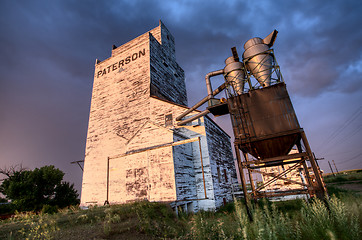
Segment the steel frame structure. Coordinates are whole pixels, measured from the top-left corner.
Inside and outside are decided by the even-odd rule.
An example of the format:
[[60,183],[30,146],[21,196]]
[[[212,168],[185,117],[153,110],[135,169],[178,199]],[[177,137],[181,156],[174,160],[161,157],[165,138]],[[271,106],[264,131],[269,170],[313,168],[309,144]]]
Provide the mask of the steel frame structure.
[[[225,61],[226,67],[222,70],[210,72],[205,77],[209,95],[187,111],[176,118],[178,125],[182,125],[201,116],[211,113],[215,116],[230,114],[235,138],[234,145],[241,182],[249,217],[252,219],[248,205],[250,199],[256,200],[260,198],[303,194],[307,194],[311,197],[325,198],[327,193],[319,167],[306,137],[304,130],[300,127],[281,73],[275,57],[273,49],[261,52],[243,59],[240,68],[233,66],[240,65],[239,58],[235,48],[232,47],[233,61],[229,58]],[[302,186],[301,188],[283,191],[265,191],[265,188],[277,180],[281,180]],[[297,168],[303,169],[306,182],[301,182],[282,177],[286,174]],[[214,91],[211,89],[210,77],[224,74],[225,82]],[[264,172],[260,169],[288,164],[295,164],[278,174]],[[180,119],[209,100],[209,107],[199,114],[185,120]],[[272,178],[258,187],[254,186],[253,172]],[[227,99],[217,99],[213,97],[225,88]],[[248,172],[251,189],[250,193],[248,192],[245,173],[244,171]],[[299,153],[288,155],[293,146],[297,147]],[[248,154],[254,156],[257,160],[250,160]],[[239,90],[242,85],[242,91]]]
[[[295,131],[300,138],[296,144],[298,148],[299,153],[258,160],[249,160],[248,153],[246,152],[241,152],[240,148],[242,148],[244,144],[240,144],[240,139],[235,139],[234,145],[239,169],[242,188],[246,201],[252,200],[256,200],[260,198],[304,194],[308,194],[312,197],[316,196],[322,200],[327,192],[317,163],[310,148],[303,128]],[[268,192],[269,191],[261,191],[277,180],[282,180],[291,183],[297,184],[302,186],[302,188],[293,190]],[[300,182],[283,177],[286,174],[298,168],[298,167],[302,167],[307,181],[307,183]],[[294,164],[294,165],[278,174],[275,174],[261,171],[260,168],[265,168],[284,165],[287,164]],[[258,187],[254,186],[253,172],[268,176],[273,178]],[[247,191],[247,182],[244,170],[248,172],[251,189],[251,193]],[[314,176],[311,176],[310,171],[308,168],[308,162],[310,163]],[[305,148],[304,152],[302,148],[302,142]],[[273,136],[274,138],[279,136]]]
[[[323,200],[327,192],[319,167],[308,142],[307,138],[303,129],[299,127],[291,130],[260,137],[252,137],[251,129],[250,125],[254,125],[252,121],[248,122],[250,112],[249,109],[245,109],[245,105],[241,104],[240,100],[234,97],[235,93],[230,91],[231,87],[227,88],[228,97],[228,105],[231,116],[234,134],[235,136],[234,146],[242,184],[242,189],[246,200],[251,199],[255,200],[259,198],[292,195],[303,194],[307,194],[311,197],[315,196]],[[248,155],[250,152],[246,149],[250,149],[254,143],[262,141],[277,141],[278,138],[288,137],[289,136],[298,138],[295,142],[299,153],[295,154],[277,156],[277,157],[250,160]],[[273,68],[269,76],[271,80],[271,85],[285,83],[276,60],[273,49],[268,50],[259,54],[272,56]],[[299,184],[302,188],[297,190],[272,192],[261,191],[279,179],[290,183]],[[257,81],[253,86],[252,81],[254,75],[250,72],[256,73],[251,70],[246,72],[248,62],[255,56],[252,56],[243,60],[245,75],[245,85],[249,85],[249,89],[245,90],[245,94],[252,90],[259,89],[262,83]],[[305,183],[282,177],[298,167],[302,168],[307,182]],[[282,166],[286,164],[294,164],[293,166],[276,175],[262,171],[259,169],[277,166]],[[252,173],[258,173],[273,178],[261,186],[255,187]],[[249,179],[251,190],[250,194],[247,190],[246,178],[243,170],[248,172]],[[313,175],[309,171],[308,161],[310,165]]]

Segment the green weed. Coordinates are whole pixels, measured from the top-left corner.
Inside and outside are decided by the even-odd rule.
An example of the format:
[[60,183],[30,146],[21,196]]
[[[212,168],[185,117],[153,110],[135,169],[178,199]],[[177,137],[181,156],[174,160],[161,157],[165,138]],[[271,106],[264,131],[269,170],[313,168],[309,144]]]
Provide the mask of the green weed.
[[[21,223],[22,223],[23,227],[17,232],[24,238],[22,239],[30,240],[35,239],[33,240],[44,239],[52,239],[52,237],[53,233],[59,230],[59,229],[56,223],[56,220],[51,218],[48,214],[42,214],[36,215],[32,212],[29,212],[25,213],[16,214],[14,218]],[[12,237],[12,231],[11,233],[10,237],[11,235]]]
[[332,196],[326,203],[316,199],[312,201],[297,200],[281,202],[272,202],[264,200],[250,206],[250,211],[254,221],[250,221],[244,204],[237,200],[216,212],[210,211],[201,211],[195,214],[184,214],[178,217],[167,204],[145,202],[138,202],[127,204],[97,207],[93,207],[87,210],[82,210],[77,207],[62,209],[53,215],[45,214],[35,214],[34,212],[18,213],[10,220],[1,222],[0,233],[0,239],[119,239],[134,239],[138,238],[149,239],[253,239],[291,239],[295,240],[314,239],[361,239],[362,196],[348,193],[341,193],[338,197]]

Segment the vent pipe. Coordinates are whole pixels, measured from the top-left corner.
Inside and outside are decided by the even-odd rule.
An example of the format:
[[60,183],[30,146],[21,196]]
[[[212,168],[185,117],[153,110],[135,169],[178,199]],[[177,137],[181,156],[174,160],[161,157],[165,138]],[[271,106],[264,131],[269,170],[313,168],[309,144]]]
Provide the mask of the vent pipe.
[[222,69],[220,70],[210,72],[207,74],[206,74],[205,78],[208,94],[209,99],[213,98],[214,95],[213,92],[210,79],[211,77],[223,74],[224,72],[224,70]]

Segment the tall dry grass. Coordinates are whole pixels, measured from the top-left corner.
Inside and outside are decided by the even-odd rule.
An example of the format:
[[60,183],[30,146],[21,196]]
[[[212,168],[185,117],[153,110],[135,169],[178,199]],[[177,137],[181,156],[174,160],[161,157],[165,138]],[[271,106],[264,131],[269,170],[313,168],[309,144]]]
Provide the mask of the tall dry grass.
[[12,219],[0,223],[0,239],[113,239],[119,239],[123,237],[136,239],[140,236],[144,239],[258,239],[290,239],[294,240],[333,239],[362,239],[361,231],[362,199],[360,195],[346,194],[341,197],[333,196],[325,203],[317,199],[309,202],[300,200],[274,203],[264,200],[251,207],[251,214],[254,221],[250,221],[244,204],[238,200],[217,212],[207,212],[201,211],[196,214],[181,214],[178,218],[168,205],[159,203],[139,202],[129,204],[99,207],[93,207],[87,210],[83,210],[73,207],[61,210],[56,214],[49,214],[19,213]]
[[317,199],[315,199],[309,203],[303,202],[300,211],[293,211],[293,214],[284,213],[278,209],[275,203],[256,205],[252,206],[251,213],[253,221],[250,221],[244,205],[239,201],[235,201],[235,210],[230,213],[226,213],[222,216],[215,214],[206,214],[202,212],[194,216],[191,222],[192,225],[190,233],[187,237],[190,239],[241,239],[250,240],[259,239],[302,240],[338,239],[345,240],[362,239],[360,221],[359,215],[361,210],[359,203],[353,202],[353,204],[348,206],[334,195],[325,203]]

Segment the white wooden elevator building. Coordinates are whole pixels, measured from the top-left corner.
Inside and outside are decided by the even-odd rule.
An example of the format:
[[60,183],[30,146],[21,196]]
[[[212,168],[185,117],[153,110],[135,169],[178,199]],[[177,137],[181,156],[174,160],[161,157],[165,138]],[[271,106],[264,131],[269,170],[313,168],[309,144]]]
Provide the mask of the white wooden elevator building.
[[111,58],[96,62],[85,155],[81,199],[81,205],[102,205],[106,202],[113,204],[142,200],[168,202],[174,207],[181,206],[188,211],[215,209],[232,200],[231,183],[236,181],[236,174],[231,147],[230,138],[216,123],[206,116],[182,126],[176,126],[176,117],[188,109],[184,72],[176,61],[174,38],[161,21],[159,26],[119,47],[113,47]]

